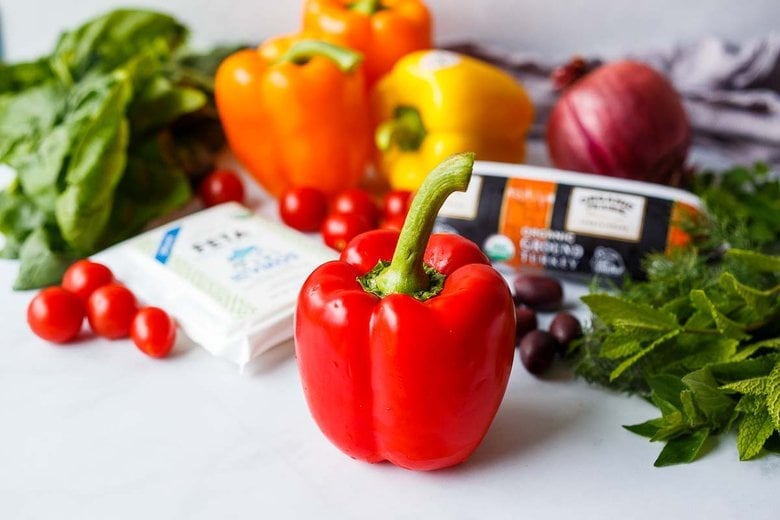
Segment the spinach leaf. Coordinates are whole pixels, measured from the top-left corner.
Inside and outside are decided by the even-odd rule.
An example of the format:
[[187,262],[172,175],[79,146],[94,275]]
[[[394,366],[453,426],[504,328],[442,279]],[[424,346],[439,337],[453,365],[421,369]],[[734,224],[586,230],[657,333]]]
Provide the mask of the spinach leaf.
[[14,288],[26,289],[56,282],[69,259],[89,255],[139,231],[153,219],[178,208],[189,199],[197,176],[211,169],[225,142],[213,99],[213,78],[217,65],[229,53],[226,47],[201,55],[190,54],[184,46],[188,32],[185,26],[166,14],[143,10],[118,9],[107,13],[63,34],[50,55],[28,63],[0,64],[0,161],[16,170],[16,181],[0,194],[0,231],[6,240],[1,256],[20,259],[20,273]]
[[20,269],[13,287],[18,290],[51,285],[58,283],[67,268],[74,259],[71,255],[62,252],[63,248],[59,242],[58,233],[46,226],[41,226],[28,235],[21,247],[19,256],[20,260]]
[[115,81],[109,88],[98,111],[76,145],[65,176],[66,188],[57,198],[55,205],[55,215],[63,237],[68,245],[76,252],[83,254],[94,252],[110,216],[114,192],[124,170],[129,130],[125,114],[125,109],[132,93],[130,79],[126,74],[115,74]]
[[120,67],[141,53],[155,46],[159,48],[161,56],[164,56],[184,42],[188,33],[187,29],[172,17],[154,11],[119,9],[108,13],[90,22],[75,30],[64,33],[60,38],[50,59],[51,66],[63,83],[70,84],[84,78],[88,72],[108,72]]
[[43,58],[36,61],[16,64],[8,64],[0,63],[0,95],[8,93],[20,92],[53,78],[53,74],[50,67],[47,59]]
[[189,181],[184,173],[165,153],[159,139],[155,138],[134,145],[128,154],[128,160],[123,177],[117,189],[110,221],[107,227],[107,233],[101,241],[101,246],[108,245],[131,236],[141,230],[150,220],[164,215],[180,207],[190,199],[192,193]]

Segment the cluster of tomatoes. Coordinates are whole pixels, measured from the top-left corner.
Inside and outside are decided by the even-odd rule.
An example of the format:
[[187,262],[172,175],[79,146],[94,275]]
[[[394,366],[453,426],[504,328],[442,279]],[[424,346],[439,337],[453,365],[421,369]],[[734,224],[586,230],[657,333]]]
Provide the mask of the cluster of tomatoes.
[[306,232],[319,231],[326,245],[339,251],[343,249],[350,240],[360,233],[379,228],[401,230],[411,199],[411,192],[398,190],[386,192],[379,205],[368,192],[359,188],[351,188],[339,193],[330,201],[322,191],[309,187],[295,187],[283,193],[279,200],[279,213],[283,222],[294,229]]
[[109,339],[130,338],[141,351],[152,357],[159,358],[167,356],[173,347],[176,336],[176,326],[174,320],[163,310],[154,306],[140,307],[133,293],[126,287],[116,281],[111,270],[104,265],[84,258],[72,264],[64,274],[61,285],[45,288],[32,298],[27,309],[27,321],[32,331],[38,336],[50,342],[63,343],[73,340],[81,331],[85,316],[91,329],[96,335]]
[[[363,232],[378,228],[401,230],[411,199],[411,192],[400,190],[388,191],[378,203],[365,189],[352,188],[339,193],[329,200],[325,193],[315,188],[302,186],[292,188],[283,193],[278,200],[280,218],[286,225],[303,232],[320,232],[326,245],[340,251],[355,236]],[[244,203],[244,190],[242,182],[237,174],[229,170],[220,169],[214,171],[202,181],[199,187],[199,196],[206,207],[229,201]]]

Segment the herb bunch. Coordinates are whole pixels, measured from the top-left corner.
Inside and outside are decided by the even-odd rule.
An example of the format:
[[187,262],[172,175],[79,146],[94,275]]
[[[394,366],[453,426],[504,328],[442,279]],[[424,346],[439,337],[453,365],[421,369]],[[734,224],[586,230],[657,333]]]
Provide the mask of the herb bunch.
[[135,234],[148,222],[181,206],[191,198],[194,178],[207,172],[225,141],[214,106],[212,78],[218,62],[230,49],[218,49],[205,55],[193,55],[185,46],[189,31],[171,16],[151,11],[121,9],[105,14],[61,35],[52,53],[33,62],[0,65],[0,161],[14,168],[17,177],[0,195],[0,231],[6,239],[0,257],[21,259],[15,289],[35,288],[57,282],[70,262]]
[[577,373],[589,381],[646,397],[659,409],[661,416],[626,428],[635,433],[666,443],[654,465],[660,466],[693,461],[701,454],[710,437],[736,428],[738,453],[742,460],[754,458],[764,450],[775,450],[780,444],[780,256],[773,255],[780,245],[780,183],[763,165],[752,168],[737,168],[721,174],[699,174],[693,190],[705,201],[710,220],[706,227],[693,230],[702,237],[695,246],[668,256],[653,254],[645,258],[646,281],[627,282],[616,294],[593,291],[582,299],[594,314],[593,322],[580,343],[570,353]]

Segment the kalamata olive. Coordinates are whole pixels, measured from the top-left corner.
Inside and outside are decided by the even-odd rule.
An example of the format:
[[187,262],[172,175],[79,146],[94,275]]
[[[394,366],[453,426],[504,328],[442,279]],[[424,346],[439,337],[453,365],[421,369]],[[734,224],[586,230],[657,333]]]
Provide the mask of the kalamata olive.
[[534,375],[540,375],[546,371],[550,366],[559,347],[554,337],[545,331],[537,329],[528,333],[521,339],[519,348],[521,361],[527,370]]
[[573,340],[581,336],[582,332],[581,326],[576,317],[566,312],[559,312],[554,317],[549,326],[549,332],[557,341],[561,348],[561,354],[565,354],[566,349]]
[[518,341],[529,332],[536,329],[538,327],[538,323],[536,313],[531,308],[523,306],[516,306],[516,340]]
[[563,299],[563,290],[560,282],[556,279],[546,275],[540,274],[519,274],[514,281],[515,294],[515,298],[517,302],[524,304],[538,311],[547,311],[554,310],[560,307]]

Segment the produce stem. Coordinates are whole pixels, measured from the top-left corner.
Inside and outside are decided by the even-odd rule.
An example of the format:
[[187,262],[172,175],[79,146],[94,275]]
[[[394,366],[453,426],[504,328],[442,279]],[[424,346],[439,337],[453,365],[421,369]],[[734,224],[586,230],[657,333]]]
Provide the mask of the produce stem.
[[362,54],[347,48],[322,41],[309,39],[297,41],[277,60],[280,62],[289,62],[301,65],[306,63],[313,58],[317,56],[323,56],[333,61],[339,68],[343,72],[347,73],[352,72],[359,66],[363,59]]
[[399,147],[403,151],[415,151],[420,148],[425,137],[426,133],[422,119],[419,112],[416,108],[405,106],[400,106],[395,109],[393,118],[382,123],[378,127],[375,134],[375,141],[378,149],[382,151],[389,151],[394,145]]
[[349,5],[349,9],[358,12],[365,14],[368,16],[370,16],[384,8],[381,0],[357,0]]
[[399,293],[413,295],[427,290],[431,284],[430,278],[424,267],[423,259],[425,250],[432,231],[436,216],[447,197],[454,191],[465,191],[470,180],[474,161],[474,153],[460,153],[447,158],[433,169],[424,180],[413,200],[399,237],[390,265],[376,276],[375,283],[380,292],[385,295]]

